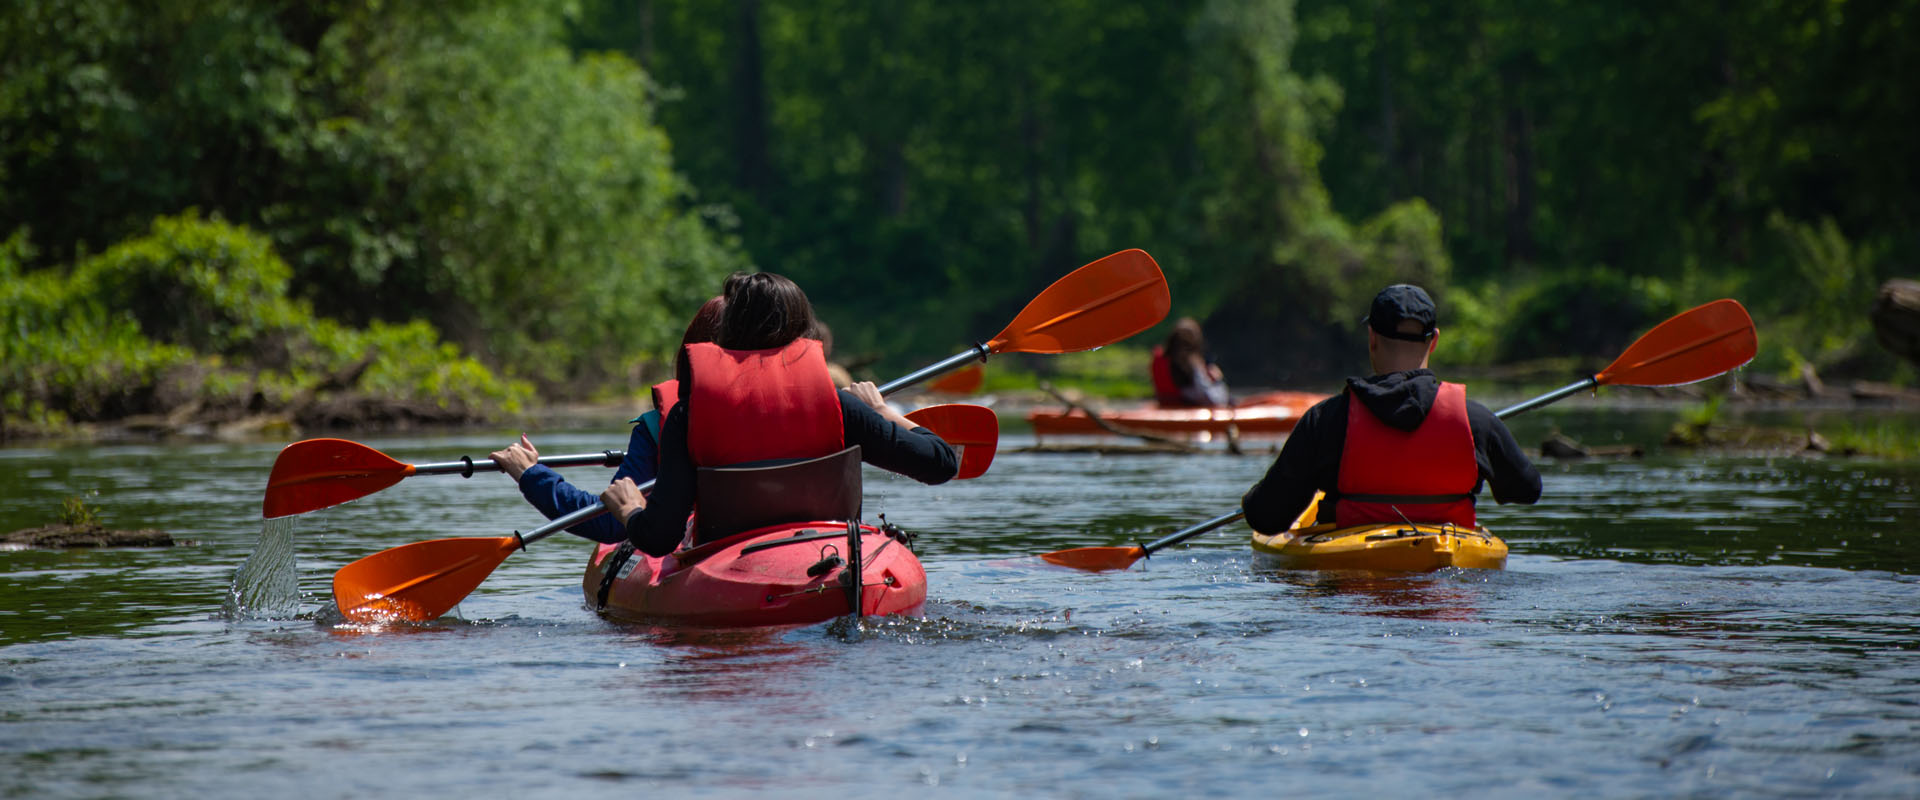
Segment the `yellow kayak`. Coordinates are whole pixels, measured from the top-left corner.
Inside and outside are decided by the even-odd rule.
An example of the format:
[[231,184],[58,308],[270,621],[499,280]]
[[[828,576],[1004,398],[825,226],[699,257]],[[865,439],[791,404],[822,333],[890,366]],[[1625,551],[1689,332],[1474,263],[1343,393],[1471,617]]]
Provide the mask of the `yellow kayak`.
[[1484,528],[1470,528],[1449,524],[1383,523],[1337,529],[1332,523],[1303,527],[1301,523],[1316,516],[1318,496],[1290,530],[1270,535],[1254,532],[1250,545],[1261,560],[1275,566],[1297,569],[1391,571],[1425,572],[1449,567],[1503,569],[1508,553],[1508,544]]

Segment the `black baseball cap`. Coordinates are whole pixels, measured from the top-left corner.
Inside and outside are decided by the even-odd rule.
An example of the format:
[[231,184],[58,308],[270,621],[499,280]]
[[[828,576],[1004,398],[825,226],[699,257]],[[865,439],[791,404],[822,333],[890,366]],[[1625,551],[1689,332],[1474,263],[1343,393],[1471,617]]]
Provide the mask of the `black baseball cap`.
[[[1402,341],[1423,342],[1432,338],[1437,328],[1435,306],[1429,295],[1420,287],[1409,284],[1397,284],[1386,287],[1374,297],[1366,323],[1381,336]],[[1422,334],[1411,334],[1398,331],[1399,323],[1404,320],[1414,320],[1422,325]]]

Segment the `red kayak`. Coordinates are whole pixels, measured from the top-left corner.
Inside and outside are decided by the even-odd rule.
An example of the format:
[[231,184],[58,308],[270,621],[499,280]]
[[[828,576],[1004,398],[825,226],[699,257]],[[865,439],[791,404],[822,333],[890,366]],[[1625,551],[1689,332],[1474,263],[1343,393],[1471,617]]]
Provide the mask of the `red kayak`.
[[[1309,392],[1278,391],[1246,397],[1231,408],[1168,408],[1149,403],[1132,409],[1097,412],[1100,420],[1120,429],[1165,435],[1227,434],[1230,428],[1236,428],[1241,436],[1282,435],[1292,430],[1302,413],[1328,396]],[[1056,407],[1035,407],[1027,416],[1036,436],[1057,435],[1104,434],[1109,432],[1079,410]]]
[[822,521],[782,524],[755,529],[659,558],[632,551],[622,559],[619,545],[600,545],[591,557],[581,584],[588,604],[607,616],[638,621],[671,621],[685,624],[725,627],[816,623],[853,613],[856,595],[859,615],[919,614],[927,595],[927,578],[905,534],[892,526],[859,525],[858,554],[861,566],[857,583],[848,565],[855,553],[847,522]]

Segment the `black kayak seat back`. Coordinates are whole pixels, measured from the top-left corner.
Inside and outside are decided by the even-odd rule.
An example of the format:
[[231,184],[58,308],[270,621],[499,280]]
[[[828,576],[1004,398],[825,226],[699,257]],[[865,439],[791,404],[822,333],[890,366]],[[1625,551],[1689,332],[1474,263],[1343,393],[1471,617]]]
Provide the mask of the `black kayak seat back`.
[[860,446],[855,445],[825,456],[808,459],[785,459],[698,468],[696,482],[696,543],[710,542],[733,534],[782,523],[817,521],[850,521],[859,519],[862,495]]

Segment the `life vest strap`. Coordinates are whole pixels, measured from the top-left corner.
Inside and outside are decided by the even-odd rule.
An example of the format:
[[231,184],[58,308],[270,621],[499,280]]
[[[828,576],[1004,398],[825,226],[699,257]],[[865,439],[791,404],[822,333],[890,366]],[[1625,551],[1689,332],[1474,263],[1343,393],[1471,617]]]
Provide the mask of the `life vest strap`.
[[1475,495],[1470,493],[1424,495],[1412,494],[1339,494],[1333,497],[1334,500],[1390,504],[1430,504],[1449,503],[1475,499]]

